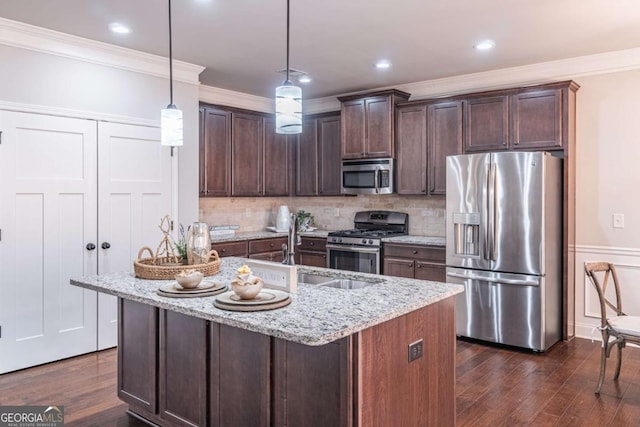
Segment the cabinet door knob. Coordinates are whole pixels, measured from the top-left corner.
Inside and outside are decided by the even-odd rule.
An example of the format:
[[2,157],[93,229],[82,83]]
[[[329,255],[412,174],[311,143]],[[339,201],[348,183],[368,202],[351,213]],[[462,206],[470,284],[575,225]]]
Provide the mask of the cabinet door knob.
[[90,251],[96,249],[96,247],[94,243],[89,243],[86,245],[86,249]]
[[421,268],[421,266],[422,265],[418,264],[417,263],[416,268]]
[[101,244],[101,248],[104,249],[109,249],[111,247],[110,243],[106,242],[104,242]]
[[418,253],[417,250],[413,250],[412,252],[413,254],[417,254]]

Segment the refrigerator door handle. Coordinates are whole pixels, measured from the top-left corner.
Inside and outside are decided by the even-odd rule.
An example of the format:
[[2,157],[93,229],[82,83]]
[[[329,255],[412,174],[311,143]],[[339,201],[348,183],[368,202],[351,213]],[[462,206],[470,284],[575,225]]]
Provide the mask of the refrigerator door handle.
[[496,214],[496,164],[492,161],[490,165],[488,191],[488,204],[489,202],[488,225],[487,233],[489,236],[489,254],[488,259],[492,261],[496,261],[495,246],[495,232],[496,222],[495,218]]
[[486,199],[484,205],[484,209],[483,222],[482,226],[484,233],[484,249],[483,258],[487,259],[491,259],[489,251],[490,251],[489,231],[490,199],[489,191],[490,185],[490,164],[486,168],[486,178],[485,187]]
[[518,280],[502,278],[497,278],[478,275],[456,273],[452,272],[448,272],[447,276],[469,280],[478,280],[486,282],[498,283],[514,285],[537,286],[539,285],[539,281],[527,280]]

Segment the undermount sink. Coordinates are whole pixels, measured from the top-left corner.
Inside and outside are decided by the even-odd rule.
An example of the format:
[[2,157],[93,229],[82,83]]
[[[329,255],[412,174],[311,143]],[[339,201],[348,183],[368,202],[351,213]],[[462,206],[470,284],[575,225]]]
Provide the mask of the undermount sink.
[[308,273],[298,273],[298,283],[323,286],[324,287],[329,287],[341,289],[361,289],[372,285],[378,282],[370,281],[347,279],[324,276]]

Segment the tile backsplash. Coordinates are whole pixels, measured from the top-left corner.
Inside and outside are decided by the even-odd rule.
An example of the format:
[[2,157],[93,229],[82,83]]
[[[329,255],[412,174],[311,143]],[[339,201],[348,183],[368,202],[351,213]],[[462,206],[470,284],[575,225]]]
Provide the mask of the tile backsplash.
[[354,197],[311,197],[253,198],[249,197],[235,198],[200,198],[199,214],[200,220],[211,225],[240,225],[240,231],[259,231],[265,227],[275,225],[277,209],[281,205],[288,205],[292,212],[302,209],[312,214],[315,219],[315,225],[320,229],[335,230],[352,228],[355,212],[363,210],[395,210],[409,213],[409,233],[413,235],[445,237],[445,198],[441,196],[430,197],[389,195],[379,196],[358,196]]

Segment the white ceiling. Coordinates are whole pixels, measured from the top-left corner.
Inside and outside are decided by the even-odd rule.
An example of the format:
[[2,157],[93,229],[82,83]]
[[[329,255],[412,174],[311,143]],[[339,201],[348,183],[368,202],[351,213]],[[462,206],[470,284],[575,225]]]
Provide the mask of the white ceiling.
[[[314,81],[302,86],[305,99],[315,98],[367,89],[421,81],[599,53],[640,47],[640,0],[291,0],[291,67],[308,72]],[[274,89],[284,78],[275,71],[285,69],[286,0],[173,0],[173,58],[207,67],[200,77],[203,84],[272,98]],[[0,0],[1,17],[158,55],[168,56],[168,25],[167,0]],[[115,20],[132,27],[131,35],[118,35],[110,32],[107,25]],[[473,45],[484,39],[494,39],[497,48],[487,52],[474,50]],[[373,63],[382,58],[390,60],[394,67],[384,72],[374,70]]]

